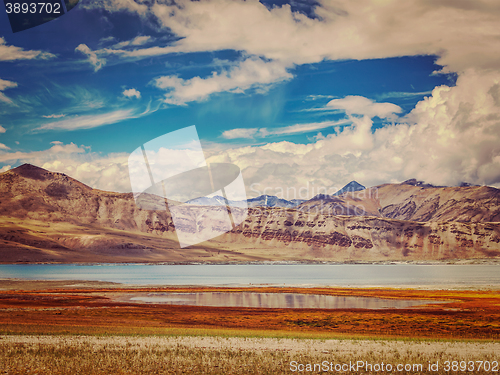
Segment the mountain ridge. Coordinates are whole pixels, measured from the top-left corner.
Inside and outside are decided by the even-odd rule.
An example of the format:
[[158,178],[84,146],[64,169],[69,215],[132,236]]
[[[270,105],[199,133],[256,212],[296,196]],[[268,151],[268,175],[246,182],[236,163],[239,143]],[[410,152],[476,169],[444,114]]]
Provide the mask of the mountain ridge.
[[[94,189],[64,174],[47,171],[41,168],[25,165],[0,174],[0,260],[5,262],[206,262],[287,260],[300,261],[366,261],[495,258],[500,256],[500,190],[486,187],[458,187],[446,188],[417,186],[410,184],[386,184],[363,190],[347,192],[331,201],[316,200],[302,203],[295,208],[277,207],[250,207],[248,216],[243,223],[225,234],[206,242],[183,249],[178,248],[176,231],[193,231],[189,220],[175,228],[169,211],[143,210],[136,206],[132,193],[115,193]],[[207,227],[220,225],[218,218],[225,208],[221,206],[205,206],[199,211],[198,224]],[[351,215],[343,215],[327,209],[329,205],[350,206]],[[364,205],[363,212],[358,212],[360,205]]]

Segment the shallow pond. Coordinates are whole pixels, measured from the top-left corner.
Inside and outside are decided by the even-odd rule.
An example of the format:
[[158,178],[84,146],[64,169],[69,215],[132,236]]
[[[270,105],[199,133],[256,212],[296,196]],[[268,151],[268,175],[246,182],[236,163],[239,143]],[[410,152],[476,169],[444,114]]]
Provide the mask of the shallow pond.
[[132,297],[131,296],[130,301],[143,303],[181,305],[223,307],[277,308],[301,308],[324,309],[375,309],[398,308],[405,308],[433,303],[439,303],[439,301],[421,300],[406,300],[386,299],[367,297],[352,297],[290,293],[269,293],[247,292],[198,292],[196,293],[149,293]]

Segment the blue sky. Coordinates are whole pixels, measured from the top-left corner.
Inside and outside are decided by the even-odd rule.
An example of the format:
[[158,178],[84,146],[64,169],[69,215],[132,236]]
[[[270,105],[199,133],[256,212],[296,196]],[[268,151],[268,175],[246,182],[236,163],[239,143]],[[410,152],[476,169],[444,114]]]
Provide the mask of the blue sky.
[[4,11],[0,9],[0,166],[4,171],[26,162],[67,174],[100,189],[129,191],[126,156],[149,139],[195,124],[208,160],[231,162],[240,166],[248,189],[254,183],[254,191],[266,187],[340,186],[354,179],[367,186],[416,178],[440,185],[455,185],[463,181],[496,186],[500,183],[499,88],[498,26],[500,10],[494,1],[480,1],[466,6],[461,3],[415,1],[410,5],[401,1],[319,2],[306,1],[263,3],[256,1],[203,0],[199,2],[180,1],[177,6],[137,0],[83,0],[69,13],[46,24],[13,34]]

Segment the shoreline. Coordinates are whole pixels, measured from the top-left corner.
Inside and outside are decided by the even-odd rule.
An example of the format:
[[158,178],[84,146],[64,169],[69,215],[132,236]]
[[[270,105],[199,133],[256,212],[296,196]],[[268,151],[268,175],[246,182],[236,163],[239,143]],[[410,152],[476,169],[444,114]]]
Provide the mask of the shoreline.
[[265,283],[261,284],[250,283],[246,284],[211,284],[207,283],[202,285],[190,284],[141,284],[133,283],[129,284],[116,282],[78,279],[80,280],[54,280],[38,279],[16,278],[0,278],[0,291],[16,290],[20,291],[37,290],[41,290],[49,288],[68,289],[84,289],[88,288],[95,289],[159,289],[163,288],[180,289],[199,289],[203,288],[218,289],[232,289],[236,288],[247,289],[258,288],[263,289],[267,288],[284,289],[330,289],[359,290],[363,289],[407,291],[409,290],[420,291],[500,291],[500,285],[462,285],[458,284],[436,285],[399,285],[395,286],[367,284],[363,285],[345,285],[303,284],[286,285]]
[[215,261],[209,262],[192,261],[174,262],[163,262],[159,261],[145,262],[139,262],[135,261],[127,262],[30,262],[26,261],[10,262],[0,262],[0,265],[79,265],[83,266],[116,265],[234,265],[240,265],[244,266],[253,265],[500,265],[500,258],[475,258],[473,259],[458,259],[436,260],[390,260],[372,261],[352,260],[339,262],[337,261],[283,261],[229,261],[219,262]]
[[[0,303],[0,334],[101,335],[190,335],[204,332],[211,336],[259,336],[275,337],[374,338],[475,340],[500,341],[500,326],[491,323],[500,319],[500,294],[496,291],[395,289],[391,288],[287,288],[259,287],[247,288],[184,287],[134,287],[101,283],[64,284],[64,282],[12,282],[9,288],[2,288]],[[410,300],[423,300],[422,306],[402,307],[393,306],[381,309],[368,306],[322,308],[304,307],[289,308],[284,306],[276,307],[213,306],[131,302],[129,297],[171,293],[190,293],[195,292],[235,293],[240,292],[281,293],[294,293],[343,297],[371,297],[379,299]]]

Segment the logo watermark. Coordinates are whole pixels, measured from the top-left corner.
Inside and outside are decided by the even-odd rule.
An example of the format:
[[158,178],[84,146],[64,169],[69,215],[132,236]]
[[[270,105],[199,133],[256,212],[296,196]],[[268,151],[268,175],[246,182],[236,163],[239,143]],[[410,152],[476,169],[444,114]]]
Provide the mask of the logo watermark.
[[[305,186],[299,187],[287,187],[271,186],[263,187],[260,183],[255,183],[250,186],[251,193],[255,196],[275,196],[280,199],[285,200],[290,205],[278,205],[273,208],[276,210],[287,210],[291,208],[296,209],[310,216],[318,215],[333,216],[343,215],[350,216],[368,216],[375,213],[370,211],[366,204],[371,201],[376,202],[379,198],[379,193],[376,187],[360,190],[351,190],[332,186],[328,187],[324,186],[316,186],[308,181]],[[252,216],[265,214],[265,208],[261,206],[252,206]]]
[[74,8],[78,4],[79,0],[4,0],[5,10],[9,19],[12,31],[14,33],[26,30],[38,26],[62,16]]
[[206,161],[195,126],[190,126],[158,137],[144,144],[131,153],[128,160],[129,176],[136,205],[143,210],[166,211],[168,207],[181,248],[196,244],[229,232],[243,221],[247,215],[246,192],[241,172],[237,165],[226,163],[213,163],[209,165]]

